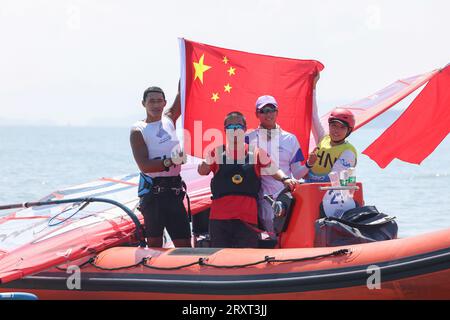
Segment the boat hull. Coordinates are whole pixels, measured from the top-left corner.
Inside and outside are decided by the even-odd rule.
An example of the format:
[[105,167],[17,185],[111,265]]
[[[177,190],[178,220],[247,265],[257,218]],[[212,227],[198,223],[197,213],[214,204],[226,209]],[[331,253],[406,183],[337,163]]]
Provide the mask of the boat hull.
[[[33,293],[41,299],[187,299],[265,300],[310,299],[450,299],[450,229],[430,234],[410,238],[336,248],[274,249],[215,249],[211,248],[171,249],[113,248],[105,251],[80,270],[80,288],[69,289],[73,273],[55,269],[3,285],[0,291],[17,291]],[[237,267],[237,264],[250,264],[256,261],[262,262],[249,266]],[[263,261],[262,257],[275,257],[273,261]],[[144,257],[148,259],[141,263]]]

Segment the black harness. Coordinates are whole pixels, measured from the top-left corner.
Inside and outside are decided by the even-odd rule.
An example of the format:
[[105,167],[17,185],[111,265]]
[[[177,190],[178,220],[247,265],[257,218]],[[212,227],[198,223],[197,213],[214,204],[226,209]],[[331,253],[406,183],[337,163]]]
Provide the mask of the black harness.
[[141,202],[144,197],[152,197],[165,194],[169,192],[173,192],[177,196],[183,193],[186,197],[188,206],[187,211],[191,221],[191,216],[190,199],[187,193],[187,187],[186,183],[182,180],[181,176],[163,177],[157,177],[151,178],[142,173],[141,174],[140,181],[138,191],[138,195],[141,199]]

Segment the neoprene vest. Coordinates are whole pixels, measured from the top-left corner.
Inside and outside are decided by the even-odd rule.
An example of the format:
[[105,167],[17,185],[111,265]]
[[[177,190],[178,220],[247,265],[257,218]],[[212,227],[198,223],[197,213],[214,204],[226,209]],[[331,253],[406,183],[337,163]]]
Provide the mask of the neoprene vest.
[[235,159],[234,163],[229,163],[231,159],[226,159],[225,153],[223,156],[223,164],[219,164],[219,169],[215,174],[211,181],[211,187],[212,199],[217,199],[229,195],[239,195],[251,197],[257,199],[261,184],[260,177],[258,177],[255,171],[255,165],[249,160],[254,158],[252,153],[247,153],[244,163],[239,164]]

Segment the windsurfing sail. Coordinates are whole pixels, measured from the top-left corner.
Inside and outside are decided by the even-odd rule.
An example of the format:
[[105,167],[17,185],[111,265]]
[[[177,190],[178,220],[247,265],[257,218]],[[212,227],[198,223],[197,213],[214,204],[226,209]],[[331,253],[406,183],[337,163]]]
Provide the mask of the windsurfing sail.
[[[377,117],[402,100],[414,91],[430,80],[440,69],[437,69],[430,72],[395,81],[395,82],[367,97],[340,107],[351,110],[355,116],[356,123],[353,132]],[[331,110],[320,117],[320,122],[326,134],[328,131],[328,125],[327,120],[332,110]],[[313,150],[315,146],[315,142],[314,139],[310,139],[310,146],[309,150]]]
[[[47,269],[92,255],[112,246],[135,242],[135,224],[129,216],[120,208],[108,203],[93,202],[83,207],[84,203],[53,204],[28,208],[0,217],[0,284],[12,281]],[[111,178],[104,178],[84,184],[56,191],[40,200],[41,202],[64,199],[100,197],[121,203],[134,212],[138,219],[143,222],[142,216],[137,208],[139,200],[137,196],[138,174]],[[195,163],[184,165],[181,173],[188,186],[192,212],[196,213],[209,207],[210,201],[210,193],[209,189],[210,177],[198,176],[197,167]]]
[[447,66],[434,76],[406,110],[386,131],[363,152],[378,164],[383,169],[395,158],[411,163],[420,164],[440,144],[450,131],[450,66]]

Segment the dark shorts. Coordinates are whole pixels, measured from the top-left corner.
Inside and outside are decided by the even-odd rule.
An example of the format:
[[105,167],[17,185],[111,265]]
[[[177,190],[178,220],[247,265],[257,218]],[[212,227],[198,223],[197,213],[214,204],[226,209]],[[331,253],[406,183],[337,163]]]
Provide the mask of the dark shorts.
[[144,219],[146,233],[146,237],[161,237],[165,227],[172,240],[183,239],[191,239],[191,233],[188,215],[185,207],[183,201],[185,193],[181,191],[178,195],[174,192],[168,191],[155,195],[149,194],[141,198],[139,208],[143,215]]
[[218,248],[258,248],[258,233],[254,230],[253,230],[249,224],[237,219],[227,220],[217,220],[211,219],[210,222],[209,227],[211,243],[211,247]]

